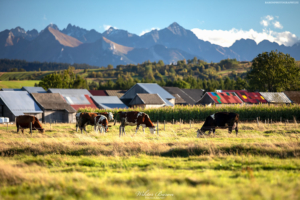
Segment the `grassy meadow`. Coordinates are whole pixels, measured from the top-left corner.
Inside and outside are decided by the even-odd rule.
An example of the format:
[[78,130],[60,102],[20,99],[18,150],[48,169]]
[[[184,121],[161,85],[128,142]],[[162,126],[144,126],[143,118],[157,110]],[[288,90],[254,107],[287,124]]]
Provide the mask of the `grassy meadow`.
[[26,87],[34,87],[35,83],[39,84],[38,83],[41,81],[33,80],[27,80],[23,81],[0,81],[0,88],[13,88],[15,89],[24,87],[28,86]]
[[206,135],[200,138],[196,138],[196,131],[203,123],[177,125],[167,123],[165,131],[163,123],[159,125],[159,134],[152,135],[147,128],[143,134],[142,127],[135,136],[135,127],[125,127],[126,135],[119,138],[119,124],[112,126],[106,134],[94,132],[91,126],[87,127],[87,133],[82,134],[75,131],[75,124],[51,124],[44,124],[46,132],[42,134],[34,131],[32,136],[27,128],[24,134],[16,132],[15,125],[0,125],[0,199],[201,199],[300,199],[300,146],[299,139],[300,127],[294,123],[276,123],[268,125],[260,123],[259,128],[256,123],[239,122],[239,135],[228,134],[227,130],[218,129],[215,136],[211,135]]

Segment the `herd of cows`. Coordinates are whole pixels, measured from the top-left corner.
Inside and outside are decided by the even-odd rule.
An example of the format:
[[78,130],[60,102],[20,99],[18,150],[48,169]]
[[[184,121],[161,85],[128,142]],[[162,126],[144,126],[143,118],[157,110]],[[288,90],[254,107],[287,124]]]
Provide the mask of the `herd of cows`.
[[[201,129],[197,129],[197,138],[208,130],[210,135],[212,131],[215,135],[215,129],[219,128],[226,129],[228,128],[230,134],[234,128],[237,136],[238,132],[238,126],[239,116],[237,113],[219,112],[207,117]],[[105,112],[101,113],[76,113],[76,129],[77,133],[79,127],[81,131],[85,130],[86,133],[86,126],[89,125],[94,126],[94,130],[97,131],[100,129],[100,133],[108,131],[109,124],[108,126],[109,121],[114,121],[114,115],[110,112]],[[135,134],[136,134],[140,126],[142,126],[144,133],[147,126],[150,130],[150,133],[155,134],[156,130],[156,125],[155,127],[150,118],[146,113],[134,111],[129,112],[118,112],[119,118],[121,122],[119,129],[119,136],[121,137],[125,132],[125,126],[137,126]],[[37,130],[42,133],[45,131],[37,118],[33,116],[27,115],[21,115],[16,118],[17,134],[21,128],[22,133],[24,133],[24,129],[29,128],[33,130]],[[115,126],[116,120],[114,124]]]

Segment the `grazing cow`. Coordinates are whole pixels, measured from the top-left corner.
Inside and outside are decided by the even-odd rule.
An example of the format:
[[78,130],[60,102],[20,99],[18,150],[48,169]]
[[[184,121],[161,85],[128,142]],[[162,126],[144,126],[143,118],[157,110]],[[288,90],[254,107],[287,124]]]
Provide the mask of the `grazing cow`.
[[78,112],[80,113],[76,113],[76,132],[78,132],[79,123],[80,115],[83,113]]
[[106,116],[102,115],[99,115],[94,118],[96,128],[96,132],[100,126],[100,132],[101,134],[103,129],[105,134],[106,133],[108,129],[108,120]]
[[18,134],[20,128],[21,130],[21,132],[24,133],[24,129],[29,128],[30,130],[30,121],[32,124],[32,130],[37,130],[41,133],[44,133],[44,129],[43,129],[41,124],[38,119],[34,116],[26,115],[16,116],[16,121],[17,132]]
[[238,133],[238,126],[239,114],[233,113],[223,112],[219,112],[217,113],[216,113],[207,117],[205,122],[201,129],[198,129],[197,132],[197,137],[198,137],[207,131],[209,131],[209,135],[210,134],[212,130],[215,135],[215,129],[217,128],[221,128],[225,129],[228,128],[230,134],[234,128],[236,132],[236,136]]
[[[113,116],[112,112],[105,112],[101,113],[94,113],[98,115],[103,115],[107,117],[108,119],[108,121],[112,121],[114,120],[114,116]],[[79,122],[79,121],[81,114],[84,114],[82,113],[76,113],[76,132],[78,132]],[[88,124],[91,125],[93,124]]]
[[148,115],[142,112],[133,111],[129,112],[120,112],[122,111],[118,112],[121,122],[121,124],[119,130],[119,136],[124,133],[125,135],[125,126],[129,125],[132,126],[138,125],[137,126],[136,130],[135,135],[138,131],[140,124],[142,127],[145,134],[145,127],[147,127],[149,128],[151,133],[154,134],[156,130],[156,128],[153,124]]
[[[81,131],[82,134],[82,129],[84,129],[86,133],[86,125],[90,125],[95,126],[95,121],[95,117],[99,115],[96,113],[80,113],[78,122],[78,126],[76,123],[76,128],[79,127]],[[95,129],[97,127],[94,127],[94,128]]]
[[107,121],[114,121],[114,117],[112,112],[104,112],[102,113],[97,113],[98,115],[102,115],[107,116],[105,117],[109,120]]

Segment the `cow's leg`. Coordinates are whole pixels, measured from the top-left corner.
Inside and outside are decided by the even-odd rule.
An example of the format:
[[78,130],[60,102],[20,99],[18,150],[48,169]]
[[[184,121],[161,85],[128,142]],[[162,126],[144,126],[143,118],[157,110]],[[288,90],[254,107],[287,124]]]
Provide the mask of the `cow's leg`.
[[20,126],[18,124],[17,127],[17,133],[19,133]]
[[236,128],[235,126],[236,135],[237,137],[238,133],[238,122],[236,122]]
[[126,135],[125,128],[125,126],[123,126],[123,131],[124,135]]
[[78,124],[76,124],[76,132],[78,132]]
[[135,134],[136,134],[139,128],[139,125],[137,125]]
[[121,137],[122,125],[120,125],[119,130],[119,137]]
[[213,133],[215,137],[215,128],[213,128]]

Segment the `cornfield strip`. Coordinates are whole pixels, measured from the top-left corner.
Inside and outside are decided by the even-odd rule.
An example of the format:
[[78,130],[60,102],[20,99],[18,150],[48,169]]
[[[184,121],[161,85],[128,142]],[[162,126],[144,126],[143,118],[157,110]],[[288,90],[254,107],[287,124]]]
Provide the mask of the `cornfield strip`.
[[[173,120],[183,120],[183,122],[187,123],[191,120],[200,121],[205,121],[206,117],[217,112],[234,112],[239,114],[241,121],[247,121],[256,120],[258,116],[259,120],[272,120],[273,122],[282,120],[283,123],[286,120],[294,120],[294,116],[298,121],[300,118],[300,106],[296,104],[284,105],[274,105],[261,104],[257,105],[228,105],[207,107],[201,106],[177,106],[173,107],[153,108],[148,109],[136,108],[122,109],[104,110],[108,112],[112,112],[117,120],[119,120],[116,114],[120,111],[138,111],[147,113],[150,117],[152,121],[158,121],[162,122],[165,120],[172,123]],[[77,112],[103,112],[103,110],[97,109],[81,109]]]

